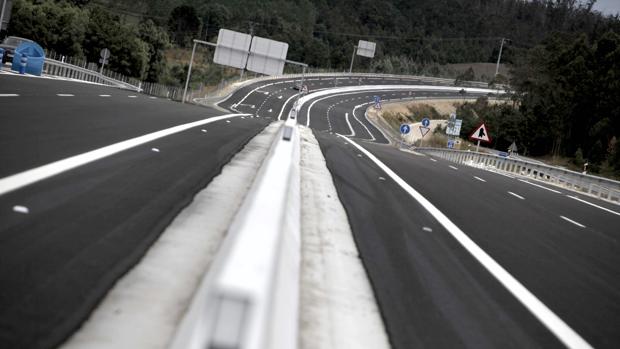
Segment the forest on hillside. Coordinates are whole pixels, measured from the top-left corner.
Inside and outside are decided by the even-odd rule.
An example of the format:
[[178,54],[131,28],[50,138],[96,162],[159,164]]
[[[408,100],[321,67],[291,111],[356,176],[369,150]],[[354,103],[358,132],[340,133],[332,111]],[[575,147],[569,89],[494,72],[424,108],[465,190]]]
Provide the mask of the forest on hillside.
[[[112,52],[111,68],[120,73],[149,81],[180,85],[187,65],[169,62],[164,55],[165,50],[189,48],[194,37],[215,42],[219,28],[231,29],[289,43],[288,59],[307,63],[314,68],[343,71],[348,68],[353,47],[360,39],[377,42],[377,53],[374,59],[358,57],[354,70],[379,73],[445,75],[445,64],[496,62],[501,40],[506,39],[501,59],[512,67],[509,81],[513,102],[508,105],[491,105],[482,101],[464,106],[458,112],[465,119],[464,132],[484,119],[495,134],[495,147],[502,148],[514,141],[528,154],[571,157],[576,166],[588,161],[591,171],[620,176],[620,65],[620,19],[591,11],[595,1],[559,0],[178,0],[15,0],[8,34],[28,37],[61,54],[82,57],[97,62],[99,50],[107,46]],[[196,80],[221,79],[220,68],[206,66],[204,72],[197,68]],[[481,79],[470,71],[458,80]],[[499,76],[495,82],[508,82],[506,77]]]

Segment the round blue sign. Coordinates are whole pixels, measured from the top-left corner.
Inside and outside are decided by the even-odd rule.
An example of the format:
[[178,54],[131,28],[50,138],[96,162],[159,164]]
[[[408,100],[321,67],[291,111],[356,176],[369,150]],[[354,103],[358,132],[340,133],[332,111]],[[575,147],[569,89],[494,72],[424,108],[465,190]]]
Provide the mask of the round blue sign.
[[400,130],[401,134],[408,134],[410,131],[410,126],[406,124],[402,124],[400,127]]
[[430,120],[427,118],[423,118],[421,122],[423,127],[428,127],[430,124]]

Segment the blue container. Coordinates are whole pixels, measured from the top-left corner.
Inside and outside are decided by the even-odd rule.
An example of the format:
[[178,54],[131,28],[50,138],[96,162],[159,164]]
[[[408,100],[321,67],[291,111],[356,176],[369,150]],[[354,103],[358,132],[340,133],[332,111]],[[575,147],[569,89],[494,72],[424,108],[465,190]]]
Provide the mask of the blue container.
[[24,53],[22,53],[20,58],[20,62],[19,73],[21,74],[25,74],[28,61],[28,58],[26,54]]
[[40,76],[42,72],[45,58],[45,53],[43,49],[38,44],[31,42],[25,42],[16,47],[11,69],[14,71],[21,72],[22,64],[22,56],[27,57],[27,63],[24,68],[25,73]]

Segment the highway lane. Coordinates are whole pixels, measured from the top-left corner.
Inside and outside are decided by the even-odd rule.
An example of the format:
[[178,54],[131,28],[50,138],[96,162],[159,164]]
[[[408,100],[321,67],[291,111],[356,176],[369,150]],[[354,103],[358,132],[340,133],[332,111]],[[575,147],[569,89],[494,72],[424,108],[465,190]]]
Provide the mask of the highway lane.
[[[447,91],[416,91],[386,90],[381,92],[375,91],[345,92],[314,99],[306,103],[299,112],[298,120],[299,124],[308,124],[312,129],[347,135],[354,132],[356,138],[372,140],[378,143],[389,143],[383,134],[364,116],[366,108],[374,103],[374,96],[378,95],[383,102],[406,101],[416,98],[448,98],[459,99],[463,97],[457,92]],[[469,93],[468,98],[487,95],[482,93]],[[348,121],[344,113],[349,113]],[[310,112],[310,122],[307,121]]]
[[0,169],[0,177],[2,177],[124,140],[150,133],[155,131],[221,114],[212,109],[174,103],[129,91],[88,84],[67,81],[31,78],[25,78],[17,76],[0,76],[0,93],[16,93],[17,97],[1,97],[2,113],[0,120],[0,158],[2,162]]
[[[569,198],[566,191],[553,189],[560,194],[511,178],[484,171],[398,151],[391,147],[364,143],[364,147],[374,154],[429,200],[570,326],[595,347],[606,348],[617,347],[620,340],[616,324],[620,322],[620,248],[617,228],[620,224],[620,216]],[[416,345],[432,347],[550,347],[558,344],[536,319],[529,319],[524,307],[509,302],[510,295],[502,299],[504,290],[484,278],[485,271],[476,271],[480,264],[472,263],[434,221],[420,221],[425,212],[399,188],[389,187],[390,179],[349,144],[328,134],[316,132],[352,226],[361,255],[373,283],[392,342],[397,347],[407,348]],[[443,249],[428,242],[430,232],[420,231],[425,226],[432,229],[432,239],[442,239]],[[584,224],[585,228],[565,220],[562,216]],[[484,315],[476,314],[473,309],[484,309]],[[443,268],[450,260],[458,265]],[[498,324],[486,323],[485,319],[494,319]],[[596,200],[587,198],[589,202],[600,203]]]
[[[268,124],[267,120],[240,116],[196,127],[143,144],[65,172],[0,196],[0,322],[0,348],[51,348],[59,344],[78,327],[118,278],[135,264],[179,211],[190,202],[196,192],[203,188],[242,147]],[[1,122],[12,130],[3,136],[12,134],[29,135],[28,139],[10,138],[9,148],[0,157],[4,173],[9,173],[121,140],[163,128],[206,118],[212,113],[209,109],[185,106],[170,101],[154,100],[141,95],[129,99],[128,92],[109,88],[48,80],[39,86],[41,79],[25,79],[17,97],[10,97],[10,109],[15,115]],[[20,163],[12,159],[34,157],[38,158]],[[74,97],[58,97],[58,93],[75,93]],[[82,91],[64,89],[78,85]],[[21,122],[17,116],[26,115],[27,120]],[[45,101],[45,108],[35,102]],[[50,135],[49,139],[42,136],[37,132]],[[23,103],[12,102],[24,97]],[[7,171],[3,164],[11,164]],[[25,212],[15,207],[28,208]]]
[[[217,104],[227,110],[256,114],[258,109],[267,98],[265,97],[280,99],[273,102],[281,108],[286,100],[298,92],[292,88],[301,78],[290,78],[286,78],[262,80],[245,85],[235,91],[225,100]],[[304,84],[308,86],[310,93],[318,90],[337,87],[349,86],[372,85],[409,85],[434,85],[438,86],[444,84],[436,81],[426,81],[418,78],[372,77],[322,76],[308,76]],[[264,116],[261,112],[257,114]],[[265,95],[266,91],[270,95]],[[288,107],[292,107],[292,103]]]

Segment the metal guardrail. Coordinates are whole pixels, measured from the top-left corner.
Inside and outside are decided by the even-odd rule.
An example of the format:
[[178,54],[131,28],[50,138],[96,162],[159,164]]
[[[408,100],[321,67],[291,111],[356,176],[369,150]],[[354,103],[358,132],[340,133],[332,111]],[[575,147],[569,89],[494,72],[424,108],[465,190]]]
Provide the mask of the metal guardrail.
[[130,84],[130,83],[108,77],[103,75],[98,72],[70,64],[52,59],[46,58],[44,62],[43,72],[48,75],[61,77],[78,80],[101,84],[141,92],[141,87]]
[[[181,92],[180,88],[172,87],[154,83],[142,82],[138,79],[126,77],[120,74],[115,74],[111,77],[94,70],[49,58],[45,58],[43,71],[46,75],[95,83],[139,92],[154,96],[166,98],[173,100],[180,100],[181,96]],[[112,74],[108,70],[107,74]]]
[[169,349],[216,349],[220,348],[253,349],[269,348],[284,349],[297,348],[300,255],[300,138],[294,120],[288,120],[280,128],[267,156],[229,229],[226,237],[210,269],[201,283],[170,345]]
[[502,157],[497,155],[457,150],[430,148],[416,148],[416,151],[422,153],[451,161],[457,163],[479,168],[483,168],[535,179],[556,185],[585,194],[616,203],[620,204],[620,182],[605,178],[585,174],[569,170],[510,157]]

